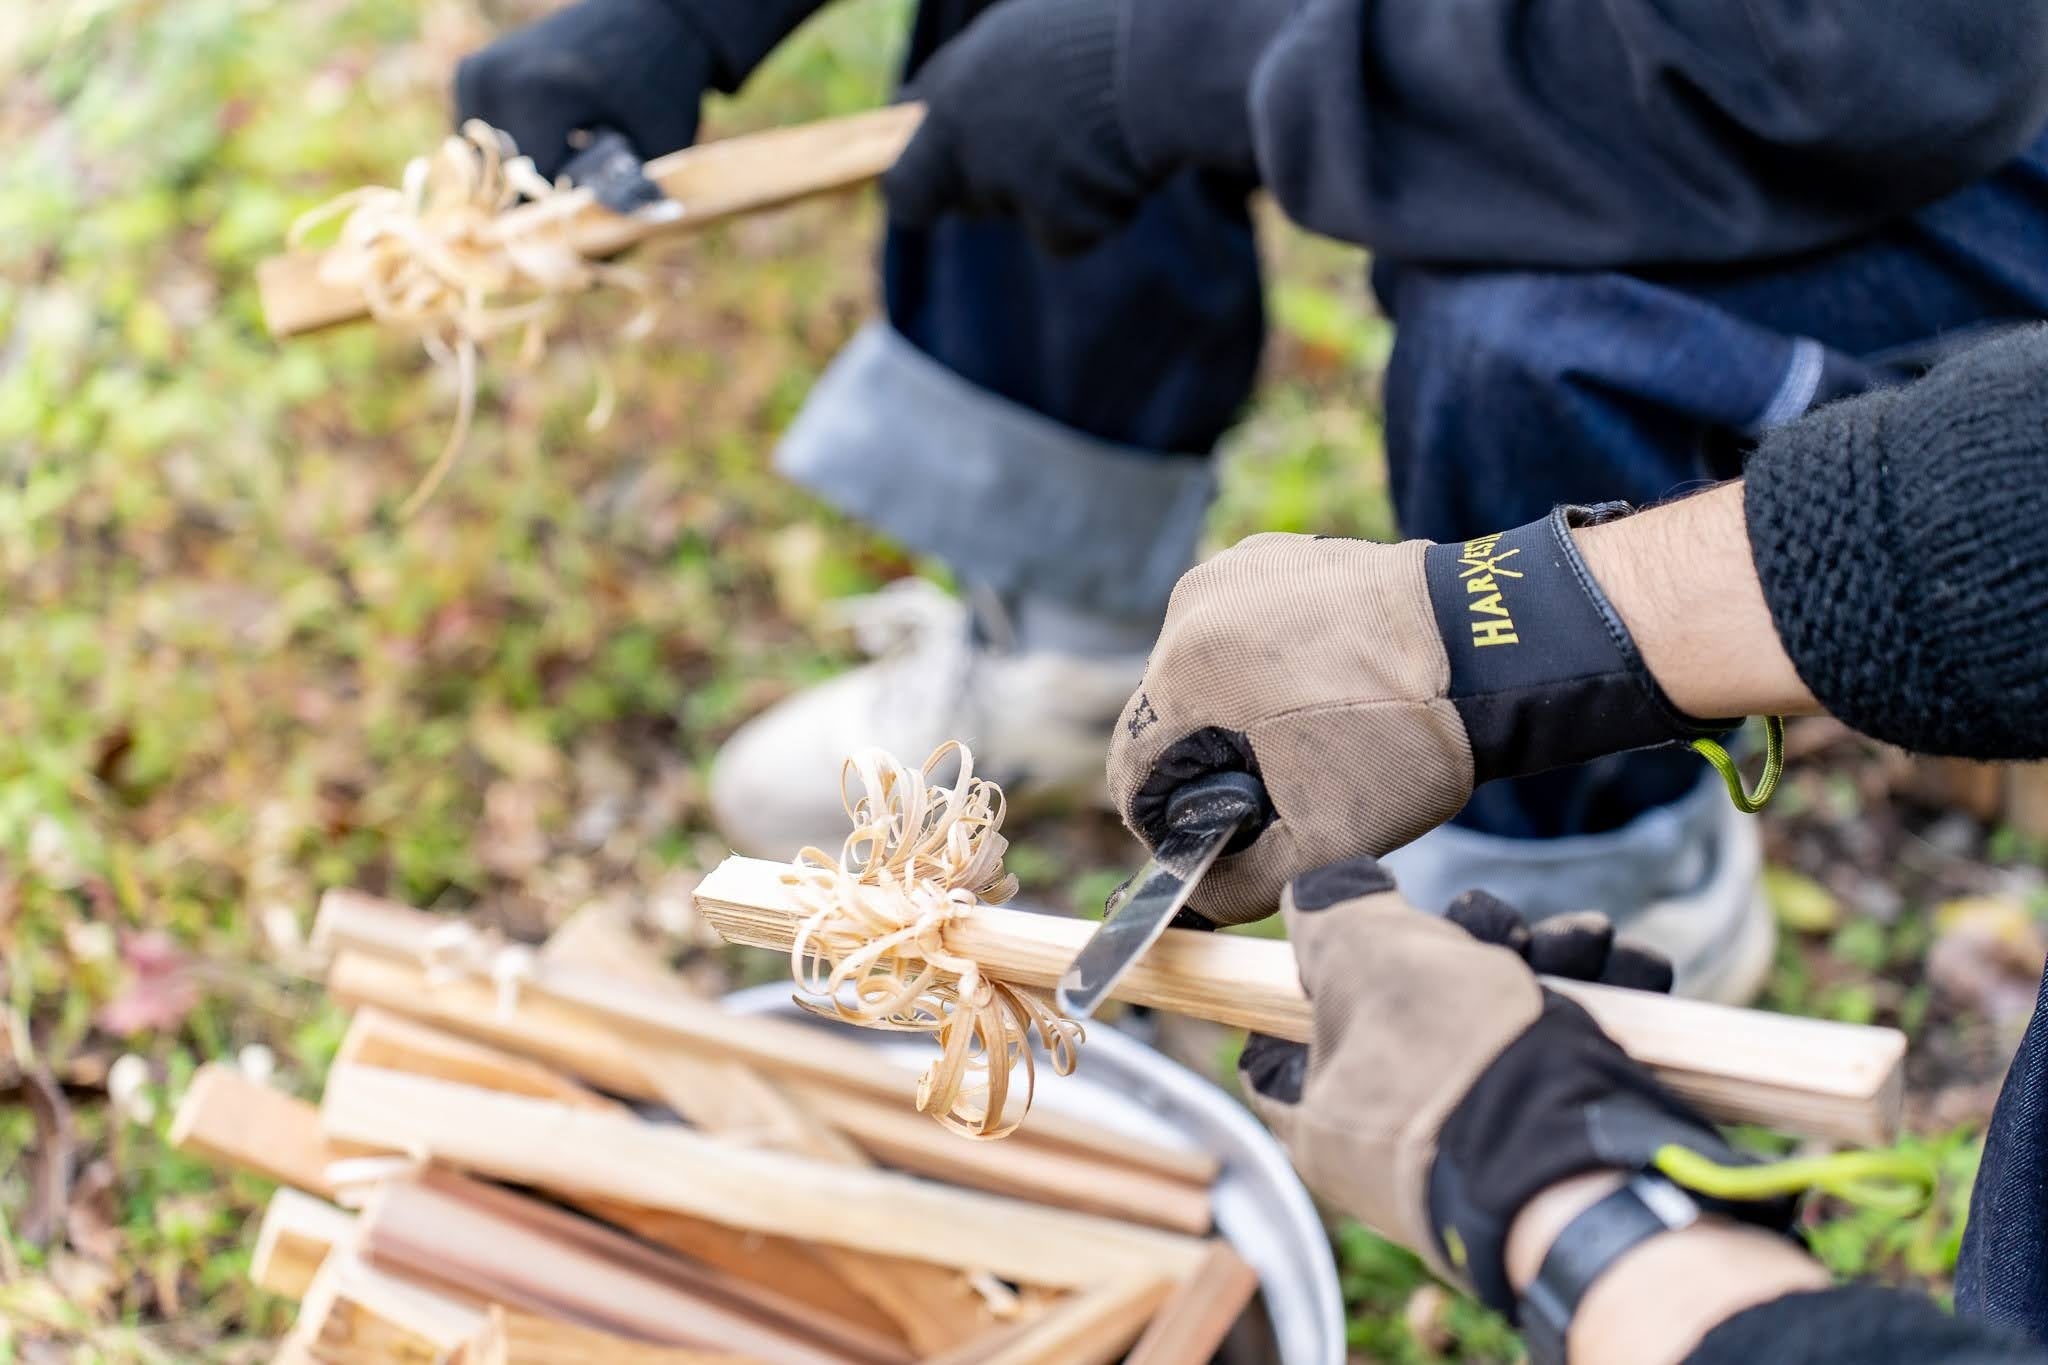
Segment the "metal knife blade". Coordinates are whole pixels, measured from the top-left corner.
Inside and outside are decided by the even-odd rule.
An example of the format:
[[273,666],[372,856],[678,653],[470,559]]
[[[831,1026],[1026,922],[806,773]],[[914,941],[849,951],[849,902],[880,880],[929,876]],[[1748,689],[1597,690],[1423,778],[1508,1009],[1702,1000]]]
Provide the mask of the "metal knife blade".
[[645,173],[644,164],[625,135],[613,129],[603,128],[590,131],[587,142],[562,166],[562,171],[574,185],[590,189],[598,203],[612,212],[651,221],[666,221],[682,215],[682,206],[672,199]]
[[1168,804],[1168,833],[1139,872],[1109,897],[1102,924],[1057,983],[1056,1000],[1061,1011],[1072,1019],[1087,1019],[1164,932],[1198,887],[1200,880],[1244,825],[1264,810],[1264,792],[1251,774],[1216,773],[1177,791]]

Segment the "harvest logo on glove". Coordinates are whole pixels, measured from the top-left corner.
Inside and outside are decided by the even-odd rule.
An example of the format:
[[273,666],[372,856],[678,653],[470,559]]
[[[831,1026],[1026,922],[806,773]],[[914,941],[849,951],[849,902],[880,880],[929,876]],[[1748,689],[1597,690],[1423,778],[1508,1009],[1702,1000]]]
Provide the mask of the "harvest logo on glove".
[[1520,553],[1519,547],[1496,554],[1495,549],[1505,532],[1465,542],[1459,562],[1463,569],[1464,590],[1472,600],[1468,603],[1469,611],[1477,618],[1470,623],[1474,647],[1517,644],[1519,640],[1511,614],[1504,602],[1497,578],[1523,578],[1523,572],[1503,566],[1502,561]]

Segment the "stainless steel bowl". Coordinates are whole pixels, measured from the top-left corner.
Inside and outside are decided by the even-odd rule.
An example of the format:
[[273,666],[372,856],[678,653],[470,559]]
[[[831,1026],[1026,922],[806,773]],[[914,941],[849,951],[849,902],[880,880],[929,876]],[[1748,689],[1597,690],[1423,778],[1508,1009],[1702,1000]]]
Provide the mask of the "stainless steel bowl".
[[[1278,1358],[1285,1365],[1341,1365],[1345,1358],[1345,1320],[1335,1266],[1323,1224],[1281,1147],[1238,1102],[1201,1076],[1114,1028],[1091,1027],[1075,1074],[1063,1078],[1040,1072],[1036,1102],[1160,1144],[1199,1148],[1215,1154],[1224,1164],[1212,1196],[1217,1229],[1257,1272]],[[788,985],[772,983],[726,996],[727,1006],[737,1012],[782,1015],[843,1032],[919,1066],[930,1058],[931,1048],[819,1019],[795,1007]]]

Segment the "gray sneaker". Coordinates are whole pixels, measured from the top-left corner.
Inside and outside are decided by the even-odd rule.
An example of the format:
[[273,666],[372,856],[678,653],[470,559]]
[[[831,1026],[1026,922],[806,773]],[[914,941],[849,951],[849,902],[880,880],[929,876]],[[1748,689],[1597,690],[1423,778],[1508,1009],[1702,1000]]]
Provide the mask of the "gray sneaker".
[[988,640],[965,605],[924,580],[906,579],[877,594],[840,604],[842,614],[873,662],[792,696],[750,720],[726,743],[714,762],[709,791],[714,819],[737,852],[786,860],[807,844],[835,850],[851,828],[838,791],[842,763],[855,749],[877,745],[914,764],[946,740],[963,740],[973,752],[977,772],[1001,783],[1013,804],[1108,804],[1103,757],[1113,725],[1144,671],[1144,653],[1091,656],[1051,650],[1020,650]]
[[1614,832],[1546,840],[1501,838],[1453,825],[1441,827],[1382,859],[1411,903],[1438,914],[1465,889],[1485,889],[1513,905],[1531,920],[1588,908],[1604,912],[1614,921],[1619,937],[1662,952],[1674,963],[1676,994],[1734,1004],[1748,1003],[1761,990],[1773,963],[1777,929],[1761,886],[1762,854],[1756,818],[1734,810],[1721,779],[1710,773],[1680,802],[1647,812]]

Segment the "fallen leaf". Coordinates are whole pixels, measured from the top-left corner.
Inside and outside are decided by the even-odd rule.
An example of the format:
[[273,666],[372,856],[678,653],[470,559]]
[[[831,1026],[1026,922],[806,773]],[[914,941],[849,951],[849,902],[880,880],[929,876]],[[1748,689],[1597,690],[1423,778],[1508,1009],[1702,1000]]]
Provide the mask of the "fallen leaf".
[[193,972],[191,959],[167,935],[157,930],[122,937],[120,956],[128,972],[120,991],[96,1014],[95,1023],[108,1032],[124,1036],[146,1032],[178,1029],[200,1001],[201,993]]
[[37,1131],[30,1163],[30,1193],[27,1211],[17,1225],[18,1235],[29,1245],[46,1246],[63,1226],[69,1202],[72,1169],[76,1158],[74,1129],[70,1111],[61,1089],[47,1070],[37,1062],[21,1071],[17,1079]]
[[1814,879],[1782,867],[1767,866],[1762,877],[1766,897],[1779,924],[1784,928],[1798,933],[1817,934],[1828,932],[1839,924],[1841,916],[1840,901],[1827,888]]
[[1956,899],[1939,906],[1933,917],[1937,935],[1927,954],[1925,970],[1928,980],[1946,995],[1997,1026],[2011,1027],[2031,1014],[2048,946],[2040,927],[2019,903],[2001,897],[1979,896]]

